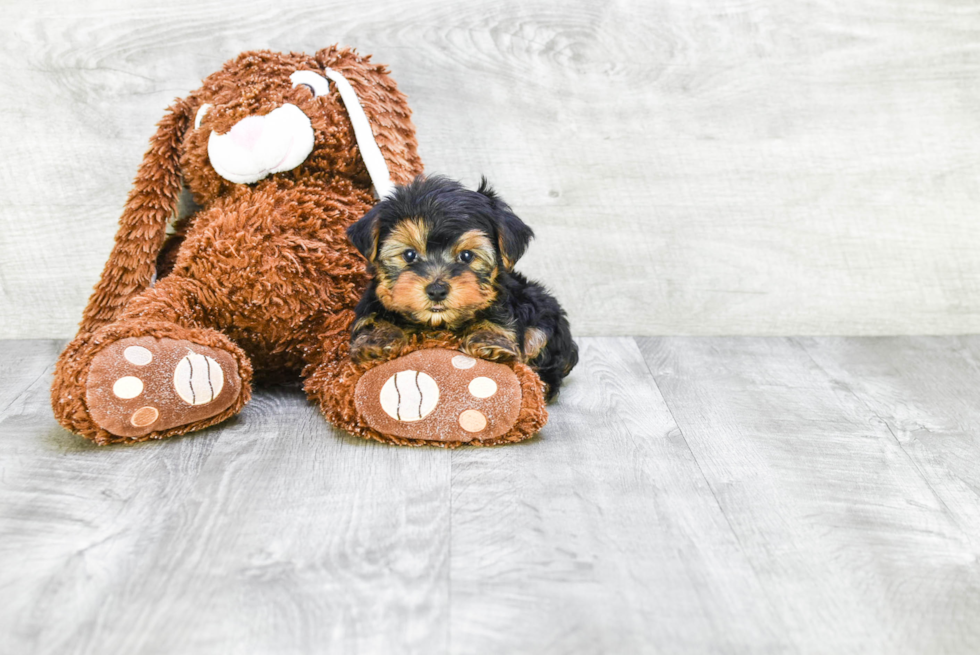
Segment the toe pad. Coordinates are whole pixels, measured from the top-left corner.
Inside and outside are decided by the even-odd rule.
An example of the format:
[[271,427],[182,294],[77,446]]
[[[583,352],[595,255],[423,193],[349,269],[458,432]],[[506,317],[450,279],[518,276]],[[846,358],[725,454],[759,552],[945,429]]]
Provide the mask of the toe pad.
[[94,357],[89,373],[86,388],[86,402],[93,420],[102,428],[116,436],[135,438],[188,424],[215,416],[231,406],[241,391],[242,385],[235,360],[229,352],[182,340],[148,337],[130,337],[112,343]]

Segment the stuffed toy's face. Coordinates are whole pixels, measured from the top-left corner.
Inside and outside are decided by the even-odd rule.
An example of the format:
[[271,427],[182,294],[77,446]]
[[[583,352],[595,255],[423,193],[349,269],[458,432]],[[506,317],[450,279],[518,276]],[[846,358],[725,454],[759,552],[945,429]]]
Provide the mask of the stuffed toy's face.
[[188,99],[194,119],[184,139],[181,166],[185,180],[199,202],[207,201],[234,185],[255,183],[271,176],[301,178],[329,173],[357,178],[370,185],[363,162],[357,155],[356,141],[348,111],[336,88],[326,77],[327,66],[343,66],[343,61],[325,62],[329,55],[311,57],[307,55],[258,52],[246,54],[227,64],[223,70],[205,79],[203,86]]

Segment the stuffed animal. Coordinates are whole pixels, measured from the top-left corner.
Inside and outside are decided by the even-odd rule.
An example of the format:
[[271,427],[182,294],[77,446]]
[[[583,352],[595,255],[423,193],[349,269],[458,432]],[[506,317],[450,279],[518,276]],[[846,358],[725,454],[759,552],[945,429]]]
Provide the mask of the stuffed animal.
[[[306,391],[335,426],[364,437],[406,445],[494,444],[521,440],[534,434],[546,421],[541,381],[526,365],[477,361],[458,352],[459,342],[449,333],[417,339],[387,361],[355,366],[348,358],[349,331],[354,308],[367,281],[364,262],[346,238],[344,230],[390,190],[422,173],[409,106],[383,67],[349,49],[333,46],[313,54],[245,52],[205,79],[201,88],[173,104],[152,138],[121,217],[115,245],[85,312],[77,335],[58,359],[52,389],[52,407],[61,425],[100,444],[163,438],[205,428],[237,414],[250,398],[252,382],[304,378]],[[170,237],[166,233],[184,186],[201,209],[178,220]]]

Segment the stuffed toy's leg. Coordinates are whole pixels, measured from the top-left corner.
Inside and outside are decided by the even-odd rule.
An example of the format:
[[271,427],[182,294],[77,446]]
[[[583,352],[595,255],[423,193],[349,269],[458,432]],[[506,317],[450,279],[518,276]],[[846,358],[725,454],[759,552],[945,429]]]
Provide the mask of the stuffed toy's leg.
[[542,384],[536,373],[522,363],[500,364],[472,358],[458,351],[459,342],[448,335],[414,339],[393,359],[357,365],[349,360],[345,342],[341,352],[311,367],[305,386],[309,396],[318,403],[326,418],[337,427],[362,437],[400,445],[432,445],[452,448],[462,445],[492,445],[519,441],[532,437],[547,421]]
[[251,365],[245,353],[221,333],[205,325],[199,304],[191,301],[193,281],[171,275],[133,299],[116,320],[91,332],[81,332],[59,357],[52,389],[52,403],[56,417],[64,427],[101,444],[162,438],[203,428],[221,421],[237,413],[250,398]]

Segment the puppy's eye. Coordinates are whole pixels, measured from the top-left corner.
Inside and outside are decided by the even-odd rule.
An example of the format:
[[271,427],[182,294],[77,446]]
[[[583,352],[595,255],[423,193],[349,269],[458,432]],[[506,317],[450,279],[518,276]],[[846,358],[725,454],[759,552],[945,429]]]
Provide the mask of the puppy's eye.
[[406,249],[402,254],[405,261],[410,264],[417,260],[418,256],[417,252],[413,249]]
[[474,257],[474,252],[467,250],[463,250],[465,251],[460,252],[458,256],[459,261],[463,263],[467,264],[473,261]]

